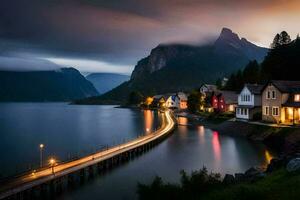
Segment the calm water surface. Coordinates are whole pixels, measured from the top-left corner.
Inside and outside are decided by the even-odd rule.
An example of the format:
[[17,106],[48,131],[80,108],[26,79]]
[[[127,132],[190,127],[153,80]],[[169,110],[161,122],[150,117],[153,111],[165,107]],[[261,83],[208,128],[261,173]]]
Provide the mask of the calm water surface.
[[66,160],[78,156],[82,156],[108,146],[112,146],[137,137],[153,129],[156,125],[157,118],[154,112],[128,109],[120,109],[113,106],[87,106],[69,105],[65,103],[2,103],[0,106],[0,150],[1,154],[0,159],[0,175],[5,176],[10,175],[33,167],[39,164],[39,143],[45,144],[44,155],[45,160],[51,156],[55,157],[59,160]]
[[[64,104],[1,104],[0,109],[0,123],[1,139],[0,146],[2,154],[0,159],[2,170],[6,170],[10,163],[19,164],[24,161],[28,162],[32,160],[38,162],[38,150],[37,145],[41,142],[46,143],[48,154],[52,153],[62,158],[67,158],[68,154],[78,154],[82,151],[89,151],[102,145],[121,142],[125,139],[134,138],[157,125],[157,116],[154,112],[125,109],[117,109],[110,106],[72,106]],[[201,126],[194,127],[186,126],[179,126],[171,136],[150,151],[127,163],[116,168],[109,173],[98,177],[71,192],[66,192],[57,199],[63,200],[108,199],[133,199],[137,198],[135,191],[137,182],[149,183],[156,174],[171,182],[179,181],[179,171],[183,169],[189,172],[206,166],[211,171],[225,173],[243,172],[250,167],[256,165],[266,165],[273,155],[262,144],[252,142],[244,138],[237,138],[225,135]],[[188,124],[187,118],[180,118],[180,124]]]

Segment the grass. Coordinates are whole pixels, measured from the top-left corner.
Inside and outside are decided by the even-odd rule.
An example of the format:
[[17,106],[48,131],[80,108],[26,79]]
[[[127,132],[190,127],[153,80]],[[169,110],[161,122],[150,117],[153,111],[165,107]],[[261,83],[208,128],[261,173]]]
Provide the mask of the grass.
[[261,199],[266,200],[293,200],[300,199],[300,173],[288,173],[286,170],[282,169],[277,171],[254,183],[242,183],[225,187],[225,188],[217,191],[213,191],[208,194],[204,199],[209,200],[250,200],[254,199],[259,200]]
[[222,183],[219,174],[209,174],[205,167],[201,170],[193,172],[189,176],[183,171],[181,174],[181,179],[180,183],[174,184],[164,182],[161,178],[157,177],[154,180],[150,185],[139,184],[138,189],[139,200],[146,200],[167,199],[174,200],[192,200],[196,199],[207,200],[278,200],[295,200],[300,199],[300,172],[289,173],[283,168],[267,175],[263,178],[254,182],[244,182],[233,184],[228,184]]

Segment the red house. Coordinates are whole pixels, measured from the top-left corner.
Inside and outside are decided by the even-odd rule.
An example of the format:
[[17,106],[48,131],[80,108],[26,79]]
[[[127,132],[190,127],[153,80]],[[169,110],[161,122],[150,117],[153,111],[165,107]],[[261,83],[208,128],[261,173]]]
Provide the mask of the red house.
[[230,91],[221,91],[217,93],[215,93],[213,92],[210,97],[210,104],[214,111],[217,112],[224,112],[228,111],[233,113],[237,104],[237,99],[238,95],[234,92]]

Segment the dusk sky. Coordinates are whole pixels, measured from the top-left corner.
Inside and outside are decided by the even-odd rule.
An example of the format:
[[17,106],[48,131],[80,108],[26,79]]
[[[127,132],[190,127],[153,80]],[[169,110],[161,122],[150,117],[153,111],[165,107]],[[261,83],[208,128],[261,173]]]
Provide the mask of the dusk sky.
[[161,43],[182,43],[199,44],[214,40],[220,32],[223,27],[227,27],[255,44],[268,47],[276,33],[285,30],[291,35],[293,40],[299,32],[300,4],[299,0],[207,0],[96,0],[1,0],[0,7],[0,68],[5,69],[47,69],[58,65],[49,67],[49,63],[42,59],[46,59],[60,65],[71,66],[76,68],[83,72],[99,72],[130,73],[138,60],[148,55],[151,49]]

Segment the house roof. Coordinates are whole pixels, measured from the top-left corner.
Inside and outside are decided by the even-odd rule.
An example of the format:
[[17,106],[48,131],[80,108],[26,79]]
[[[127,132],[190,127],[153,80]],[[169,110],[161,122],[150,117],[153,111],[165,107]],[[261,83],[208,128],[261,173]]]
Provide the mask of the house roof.
[[245,84],[245,87],[247,87],[249,91],[253,94],[257,94],[257,95],[261,94],[262,91],[264,87],[264,85],[256,84]]
[[216,85],[208,84],[202,84],[202,86],[200,88],[204,86],[205,87],[211,92],[216,91],[218,90]]
[[238,100],[238,94],[234,91],[222,90],[224,91],[220,91],[220,92],[224,98],[226,104],[237,104]]
[[187,95],[186,94],[182,92],[178,92],[177,95],[181,101],[187,101]]
[[292,94],[290,95],[289,96],[289,97],[287,101],[283,104],[282,105],[282,106],[289,107],[293,107],[300,108],[300,102],[296,102],[294,99],[294,95]]
[[286,93],[293,93],[300,92],[300,81],[293,81],[277,80],[273,80],[271,81],[267,84],[266,84],[264,88],[271,83],[272,84],[281,92]]

